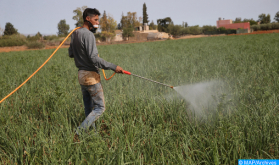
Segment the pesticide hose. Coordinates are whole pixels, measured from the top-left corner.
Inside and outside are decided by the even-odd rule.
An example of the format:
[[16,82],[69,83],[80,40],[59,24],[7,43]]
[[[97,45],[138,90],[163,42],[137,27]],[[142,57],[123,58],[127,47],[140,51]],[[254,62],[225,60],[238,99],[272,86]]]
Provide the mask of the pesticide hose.
[[125,71],[122,73],[129,75],[130,75],[144,79],[155,83],[169,87],[173,89],[173,86],[167,85],[153,80],[149,79],[146,78],[138,75],[132,74],[131,72]]
[[80,28],[81,27],[78,27],[76,28],[69,33],[68,35],[56,49],[51,55],[38,69],[30,76],[20,85],[13,91],[2,99],[0,102],[1,103],[14,93],[20,88],[28,81],[42,68],[53,56],[57,51],[64,43],[72,33],[76,30]]
[[[68,35],[56,49],[51,55],[37,70],[30,76],[20,85],[9,94],[6,96],[1,100],[0,99],[0,104],[14,93],[19,89],[28,81],[44,66],[53,56],[64,43],[71,35],[74,31],[80,28],[81,27],[78,27],[76,28],[69,33]],[[102,69],[105,80],[109,80],[116,74],[114,73],[111,77],[107,78],[106,77],[104,70],[103,71]]]
[[[14,93],[30,80],[47,62],[51,59],[58,50],[71,35],[74,31],[80,28],[81,27],[78,27],[76,28],[69,33],[68,35],[56,49],[46,61],[31,75],[20,85],[9,94],[6,96],[1,100],[0,99],[0,104]],[[173,88],[173,86],[171,86],[152,80],[136,75],[129,73],[131,72],[125,71],[123,72],[126,74],[131,75],[150,81],[156,83]],[[105,80],[109,80],[116,74],[114,73],[111,77],[107,78],[106,77],[104,70],[102,69]]]

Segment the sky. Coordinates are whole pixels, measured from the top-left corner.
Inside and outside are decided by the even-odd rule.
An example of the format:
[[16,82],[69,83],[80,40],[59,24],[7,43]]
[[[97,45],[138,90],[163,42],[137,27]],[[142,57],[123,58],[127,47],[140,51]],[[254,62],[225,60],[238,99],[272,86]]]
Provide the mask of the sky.
[[123,12],[125,16],[129,12],[137,12],[137,17],[142,16],[142,12],[143,4],[146,3],[147,8],[147,12],[150,22],[153,20],[156,25],[157,19],[169,17],[173,20],[174,24],[182,24],[183,21],[188,23],[189,26],[197,25],[201,26],[206,25],[215,25],[219,17],[233,20],[237,17],[246,18],[257,20],[259,15],[263,13],[271,15],[271,21],[275,21],[273,19],[275,15],[279,10],[279,0],[209,0],[139,0],[101,0],[97,1],[91,0],[0,0],[0,28],[4,29],[7,22],[12,23],[19,33],[27,35],[28,34],[34,34],[38,32],[45,35],[56,34],[58,31],[57,26],[60,20],[65,19],[66,23],[70,25],[70,29],[74,29],[76,21],[72,19],[74,15],[73,11],[78,7],[86,6],[92,8],[97,8],[102,15],[104,11],[112,15],[115,20],[119,23]]

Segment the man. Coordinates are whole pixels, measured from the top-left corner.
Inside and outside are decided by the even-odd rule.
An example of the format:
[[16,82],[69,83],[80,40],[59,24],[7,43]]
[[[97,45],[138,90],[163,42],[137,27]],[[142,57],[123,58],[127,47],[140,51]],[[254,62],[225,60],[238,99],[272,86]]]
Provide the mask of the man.
[[79,135],[83,131],[88,131],[90,127],[95,127],[95,122],[99,117],[105,110],[105,104],[103,90],[100,80],[99,68],[104,69],[110,69],[118,73],[123,73],[123,69],[116,65],[108,62],[98,57],[98,51],[96,45],[96,41],[93,32],[95,32],[99,24],[99,18],[100,14],[97,9],[88,8],[84,10],[83,15],[84,24],[81,28],[76,30],[71,36],[71,41],[69,49],[69,57],[74,58],[76,67],[79,69],[78,74],[79,83],[80,83],[83,96],[84,107],[85,113],[86,118],[78,128],[76,132]]

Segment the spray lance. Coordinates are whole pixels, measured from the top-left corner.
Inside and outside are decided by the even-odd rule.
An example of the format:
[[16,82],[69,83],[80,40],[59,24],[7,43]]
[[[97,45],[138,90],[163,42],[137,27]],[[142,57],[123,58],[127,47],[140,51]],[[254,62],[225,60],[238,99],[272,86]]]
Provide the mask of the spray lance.
[[169,87],[173,89],[173,86],[167,85],[153,80],[149,79],[146,78],[138,75],[133,74],[130,72],[124,70],[123,73],[129,75],[130,75],[144,79],[155,83]]

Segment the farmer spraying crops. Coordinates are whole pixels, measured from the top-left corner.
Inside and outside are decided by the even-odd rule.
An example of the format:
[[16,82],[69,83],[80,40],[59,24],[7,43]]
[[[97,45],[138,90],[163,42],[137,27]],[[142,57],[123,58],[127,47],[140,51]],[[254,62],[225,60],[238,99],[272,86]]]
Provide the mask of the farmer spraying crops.
[[100,12],[96,9],[88,8],[83,11],[83,17],[84,23],[82,27],[74,32],[71,37],[71,41],[69,49],[69,57],[74,58],[76,67],[79,69],[78,74],[78,79],[80,84],[83,97],[84,106],[85,114],[86,118],[85,119],[78,128],[76,132],[79,136],[82,131],[87,131],[92,127],[96,130],[95,126],[95,122],[99,117],[105,110],[105,104],[103,90],[100,80],[99,68],[109,70],[109,69],[114,71],[117,73],[123,73],[123,69],[116,65],[108,62],[99,57],[98,56],[98,51],[96,46],[96,42],[94,34],[99,24],[99,18]]

